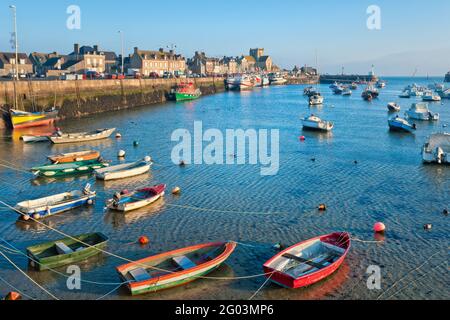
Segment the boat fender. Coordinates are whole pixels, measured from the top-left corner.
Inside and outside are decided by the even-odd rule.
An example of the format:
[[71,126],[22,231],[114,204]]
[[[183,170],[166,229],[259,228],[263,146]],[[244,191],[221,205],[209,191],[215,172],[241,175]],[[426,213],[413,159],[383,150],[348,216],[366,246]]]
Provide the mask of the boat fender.
[[444,209],[443,212],[444,215],[448,215],[449,213],[448,209]]
[[327,209],[326,205],[325,204],[321,204],[318,206],[318,210],[321,211],[326,211]]
[[138,241],[141,245],[145,245],[149,243],[149,241],[148,237],[144,236],[140,236],[138,240]]
[[432,224],[426,224],[422,227],[426,230],[431,230],[432,228]]
[[133,144],[133,146],[137,147],[139,144],[139,142],[138,141],[134,141]]
[[152,158],[150,156],[146,156],[145,158],[144,156],[144,161],[148,163],[152,161]]
[[118,157],[120,158],[125,157],[126,153],[124,150],[119,150],[118,153]]
[[87,202],[88,205],[92,205],[94,201],[92,200],[94,199],[88,199]]
[[40,219],[40,214],[38,213],[34,213],[33,215],[33,219],[37,220]]
[[31,217],[27,214],[25,215],[22,216],[22,217],[24,221],[28,221],[30,218]]
[[119,133],[116,133],[115,137],[118,139],[119,139],[123,136]]

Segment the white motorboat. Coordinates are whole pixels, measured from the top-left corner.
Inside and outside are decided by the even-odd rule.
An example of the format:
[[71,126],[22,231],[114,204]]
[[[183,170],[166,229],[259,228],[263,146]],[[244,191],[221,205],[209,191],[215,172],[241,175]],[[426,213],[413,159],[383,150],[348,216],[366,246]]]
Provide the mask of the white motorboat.
[[450,99],[450,88],[445,90],[444,90],[440,92],[439,93],[440,97],[443,99]]
[[226,80],[226,86],[228,90],[236,90],[237,88],[237,78],[234,76],[229,76]]
[[428,140],[423,146],[422,151],[423,162],[427,163],[450,164],[450,133],[444,133],[436,133],[431,135]]
[[316,93],[310,96],[309,97],[309,105],[319,105],[323,104],[324,99],[321,95],[320,93]]
[[263,86],[268,86],[270,85],[270,81],[268,76],[267,75],[263,75],[262,78],[262,86],[265,87]]
[[393,102],[389,102],[391,103],[388,103],[387,107],[389,111],[396,112],[400,111],[401,107],[397,103]]
[[377,89],[378,88],[384,88],[386,86],[386,82],[382,80],[380,80],[376,82]]
[[401,98],[410,98],[411,96],[410,90],[406,90],[402,92],[399,96]]
[[395,131],[409,132],[410,133],[417,129],[415,124],[413,124],[409,123],[406,119],[402,118],[401,119],[398,115],[388,120],[388,123],[390,130]]
[[405,112],[405,115],[412,119],[429,121],[434,120],[439,120],[439,115],[440,114],[431,112],[428,108],[428,104],[426,103],[413,103],[410,108],[410,109]]
[[324,131],[330,131],[333,129],[334,125],[333,123],[329,121],[325,121],[316,116],[312,114],[311,116],[305,117],[302,121],[303,125],[303,129],[315,130]]
[[269,75],[270,85],[282,85],[286,84],[287,80],[280,75],[282,74],[277,73],[273,73]]
[[434,92],[429,91],[423,94],[422,100],[428,102],[437,102],[441,101],[441,97],[439,95],[435,94],[432,93]]

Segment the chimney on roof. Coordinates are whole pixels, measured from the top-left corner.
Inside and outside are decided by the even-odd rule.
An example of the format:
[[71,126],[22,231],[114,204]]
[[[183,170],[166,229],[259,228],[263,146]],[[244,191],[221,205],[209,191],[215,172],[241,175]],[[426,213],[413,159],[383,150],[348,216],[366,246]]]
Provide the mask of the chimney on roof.
[[98,45],[95,45],[93,46],[94,52],[99,52],[98,47]]
[[74,45],[74,53],[78,55],[79,53],[79,45],[80,44],[76,43]]
[[163,48],[159,48],[159,52],[162,53],[164,52],[164,49]]

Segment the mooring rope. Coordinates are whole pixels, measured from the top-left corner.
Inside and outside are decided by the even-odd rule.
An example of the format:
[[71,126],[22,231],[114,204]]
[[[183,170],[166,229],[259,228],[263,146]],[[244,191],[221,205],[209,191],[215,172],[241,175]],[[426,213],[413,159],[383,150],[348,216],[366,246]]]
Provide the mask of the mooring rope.
[[54,299],[56,300],[60,300],[58,298],[42,286],[29,276],[21,269],[7,256],[1,251],[0,250],[0,255],[1,255],[11,264],[27,278],[33,283],[50,296]]
[[22,291],[18,289],[3,278],[0,275],[0,280],[4,282],[7,285],[13,289],[14,291],[19,293],[19,294],[32,300],[36,300],[36,299],[28,295],[23,292],[20,292]]

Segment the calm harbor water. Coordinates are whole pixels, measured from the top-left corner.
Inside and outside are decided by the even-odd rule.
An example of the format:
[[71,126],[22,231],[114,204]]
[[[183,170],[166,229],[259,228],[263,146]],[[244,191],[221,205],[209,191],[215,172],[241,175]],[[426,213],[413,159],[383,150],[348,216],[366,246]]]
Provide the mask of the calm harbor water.
[[[388,84],[377,100],[366,102],[360,98],[362,86],[350,97],[334,96],[326,84],[319,87],[327,102],[321,107],[308,107],[306,98],[302,95],[304,86],[271,87],[242,93],[230,92],[204,97],[194,102],[170,103],[99,115],[74,121],[62,121],[58,125],[68,132],[115,126],[123,137],[84,144],[55,146],[47,143],[25,144],[17,139],[23,132],[4,132],[0,142],[1,164],[21,168],[28,168],[45,163],[46,155],[92,148],[101,151],[104,158],[116,163],[118,149],[127,150],[126,160],[131,161],[150,155],[156,163],[148,175],[114,182],[98,182],[91,176],[52,180],[33,180],[29,173],[0,167],[0,199],[12,205],[23,200],[81,188],[89,181],[99,195],[94,206],[64,213],[42,221],[50,226],[72,235],[100,231],[109,236],[108,250],[132,260],[165,251],[203,242],[233,240],[241,243],[225,264],[210,275],[218,277],[241,277],[262,273],[262,264],[277,252],[272,248],[275,243],[293,244],[317,235],[341,230],[350,232],[353,238],[370,241],[376,240],[371,228],[374,222],[383,221],[388,229],[382,243],[355,241],[344,265],[331,277],[308,288],[287,290],[268,283],[255,299],[433,299],[449,299],[448,264],[449,223],[442,211],[450,206],[450,171],[448,167],[422,164],[420,150],[429,133],[443,130],[444,123],[450,125],[450,100],[430,104],[430,109],[441,114],[441,121],[417,123],[419,129],[412,135],[389,132],[387,122],[389,115],[386,106],[389,101],[399,101],[403,113],[415,99],[398,99],[398,94],[403,87],[414,82],[425,85],[443,79],[428,79],[388,78]],[[191,165],[180,167],[171,163],[171,152],[176,143],[169,140],[174,129],[185,128],[192,131],[195,120],[203,122],[204,129],[280,129],[280,170],[275,176],[261,176],[259,165]],[[83,280],[96,281],[104,284],[83,283],[80,291],[67,289],[65,277],[52,272],[36,272],[29,269],[25,256],[7,253],[10,258],[31,277],[58,297],[65,299],[96,299],[113,289],[120,280],[114,268],[125,261],[102,254],[81,264]],[[265,277],[234,280],[199,280],[182,287],[132,298],[123,287],[104,299],[248,299],[263,284]],[[104,211],[104,201],[117,191],[151,185],[166,182],[169,191],[164,200],[151,207],[125,214]],[[0,237],[23,251],[30,245],[60,238],[57,233],[37,224],[18,222],[16,213],[0,207]],[[50,298],[0,257],[0,295],[11,290],[5,280],[33,298]],[[335,129],[329,134],[302,131],[300,118],[312,113],[335,122]],[[381,267],[381,290],[368,290],[366,270],[371,264]],[[150,245],[144,247],[134,244],[141,234],[150,237]],[[181,186],[181,196],[171,196],[170,190],[175,186]],[[328,211],[320,213],[315,209],[319,203],[327,203]],[[425,223],[432,223],[432,231],[422,230]],[[299,135],[304,135],[307,141],[299,142]],[[190,206],[211,210],[196,210]],[[136,148],[133,141],[140,142]]]

